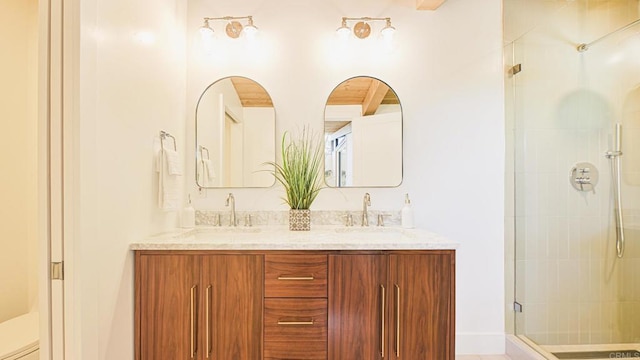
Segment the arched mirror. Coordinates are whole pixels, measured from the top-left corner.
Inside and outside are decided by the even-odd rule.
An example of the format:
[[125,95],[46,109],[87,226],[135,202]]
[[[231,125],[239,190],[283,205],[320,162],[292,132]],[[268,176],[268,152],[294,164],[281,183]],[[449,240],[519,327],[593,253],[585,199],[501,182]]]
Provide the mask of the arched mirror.
[[372,77],[361,76],[348,79],[337,86],[330,95],[326,104],[324,117],[325,145],[325,181],[328,187],[394,187],[400,185],[403,177],[402,110],[400,102],[394,90],[387,83]]
[[276,180],[271,172],[274,168],[264,163],[275,161],[275,112],[271,98],[267,92],[260,84],[246,77],[233,76],[221,79],[208,86],[201,95],[196,108],[196,182],[199,187],[210,188],[231,187],[235,188],[252,187],[271,187]]

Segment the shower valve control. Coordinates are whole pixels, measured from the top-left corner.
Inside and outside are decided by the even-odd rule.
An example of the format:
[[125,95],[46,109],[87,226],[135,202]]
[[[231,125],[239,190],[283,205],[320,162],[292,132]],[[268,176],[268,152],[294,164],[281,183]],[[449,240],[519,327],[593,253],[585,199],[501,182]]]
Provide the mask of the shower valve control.
[[576,164],[571,170],[570,175],[570,183],[576,190],[584,192],[591,191],[595,194],[595,186],[597,185],[599,178],[599,174],[597,168],[593,164],[585,162],[581,162]]

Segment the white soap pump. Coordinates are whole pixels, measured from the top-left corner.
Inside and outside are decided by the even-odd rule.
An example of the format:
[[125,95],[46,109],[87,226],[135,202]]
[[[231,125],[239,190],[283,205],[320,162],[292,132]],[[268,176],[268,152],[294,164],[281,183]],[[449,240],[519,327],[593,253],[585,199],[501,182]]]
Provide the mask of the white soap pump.
[[403,228],[414,228],[414,224],[413,211],[409,197],[409,194],[405,194],[405,203],[401,211],[401,224]]
[[195,209],[192,207],[191,202],[191,195],[188,195],[188,205],[182,211],[180,215],[180,224],[182,228],[194,228],[195,226]]

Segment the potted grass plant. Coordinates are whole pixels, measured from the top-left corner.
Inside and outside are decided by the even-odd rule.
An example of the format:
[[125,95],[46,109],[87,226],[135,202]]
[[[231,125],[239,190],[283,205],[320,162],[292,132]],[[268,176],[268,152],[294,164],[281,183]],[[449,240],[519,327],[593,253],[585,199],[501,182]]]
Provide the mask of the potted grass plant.
[[321,143],[306,127],[298,139],[292,139],[288,132],[283,133],[281,148],[282,163],[268,163],[274,166],[273,175],[284,187],[286,195],[283,199],[290,206],[289,217],[289,229],[295,231],[306,231],[310,230],[311,217],[310,208],[322,187],[321,170],[323,153]]

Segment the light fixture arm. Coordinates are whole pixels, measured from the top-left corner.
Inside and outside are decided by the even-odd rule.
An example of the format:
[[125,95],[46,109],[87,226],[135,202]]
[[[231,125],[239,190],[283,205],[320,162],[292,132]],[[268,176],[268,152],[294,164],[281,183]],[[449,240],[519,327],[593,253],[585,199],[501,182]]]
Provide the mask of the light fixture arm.
[[346,24],[346,21],[354,21],[358,20],[365,21],[386,21],[389,25],[391,21],[391,17],[342,17],[342,20],[343,24]]
[[253,21],[252,16],[224,16],[222,17],[203,17],[204,21],[217,20],[226,20],[224,21],[237,20],[248,19],[251,24]]

